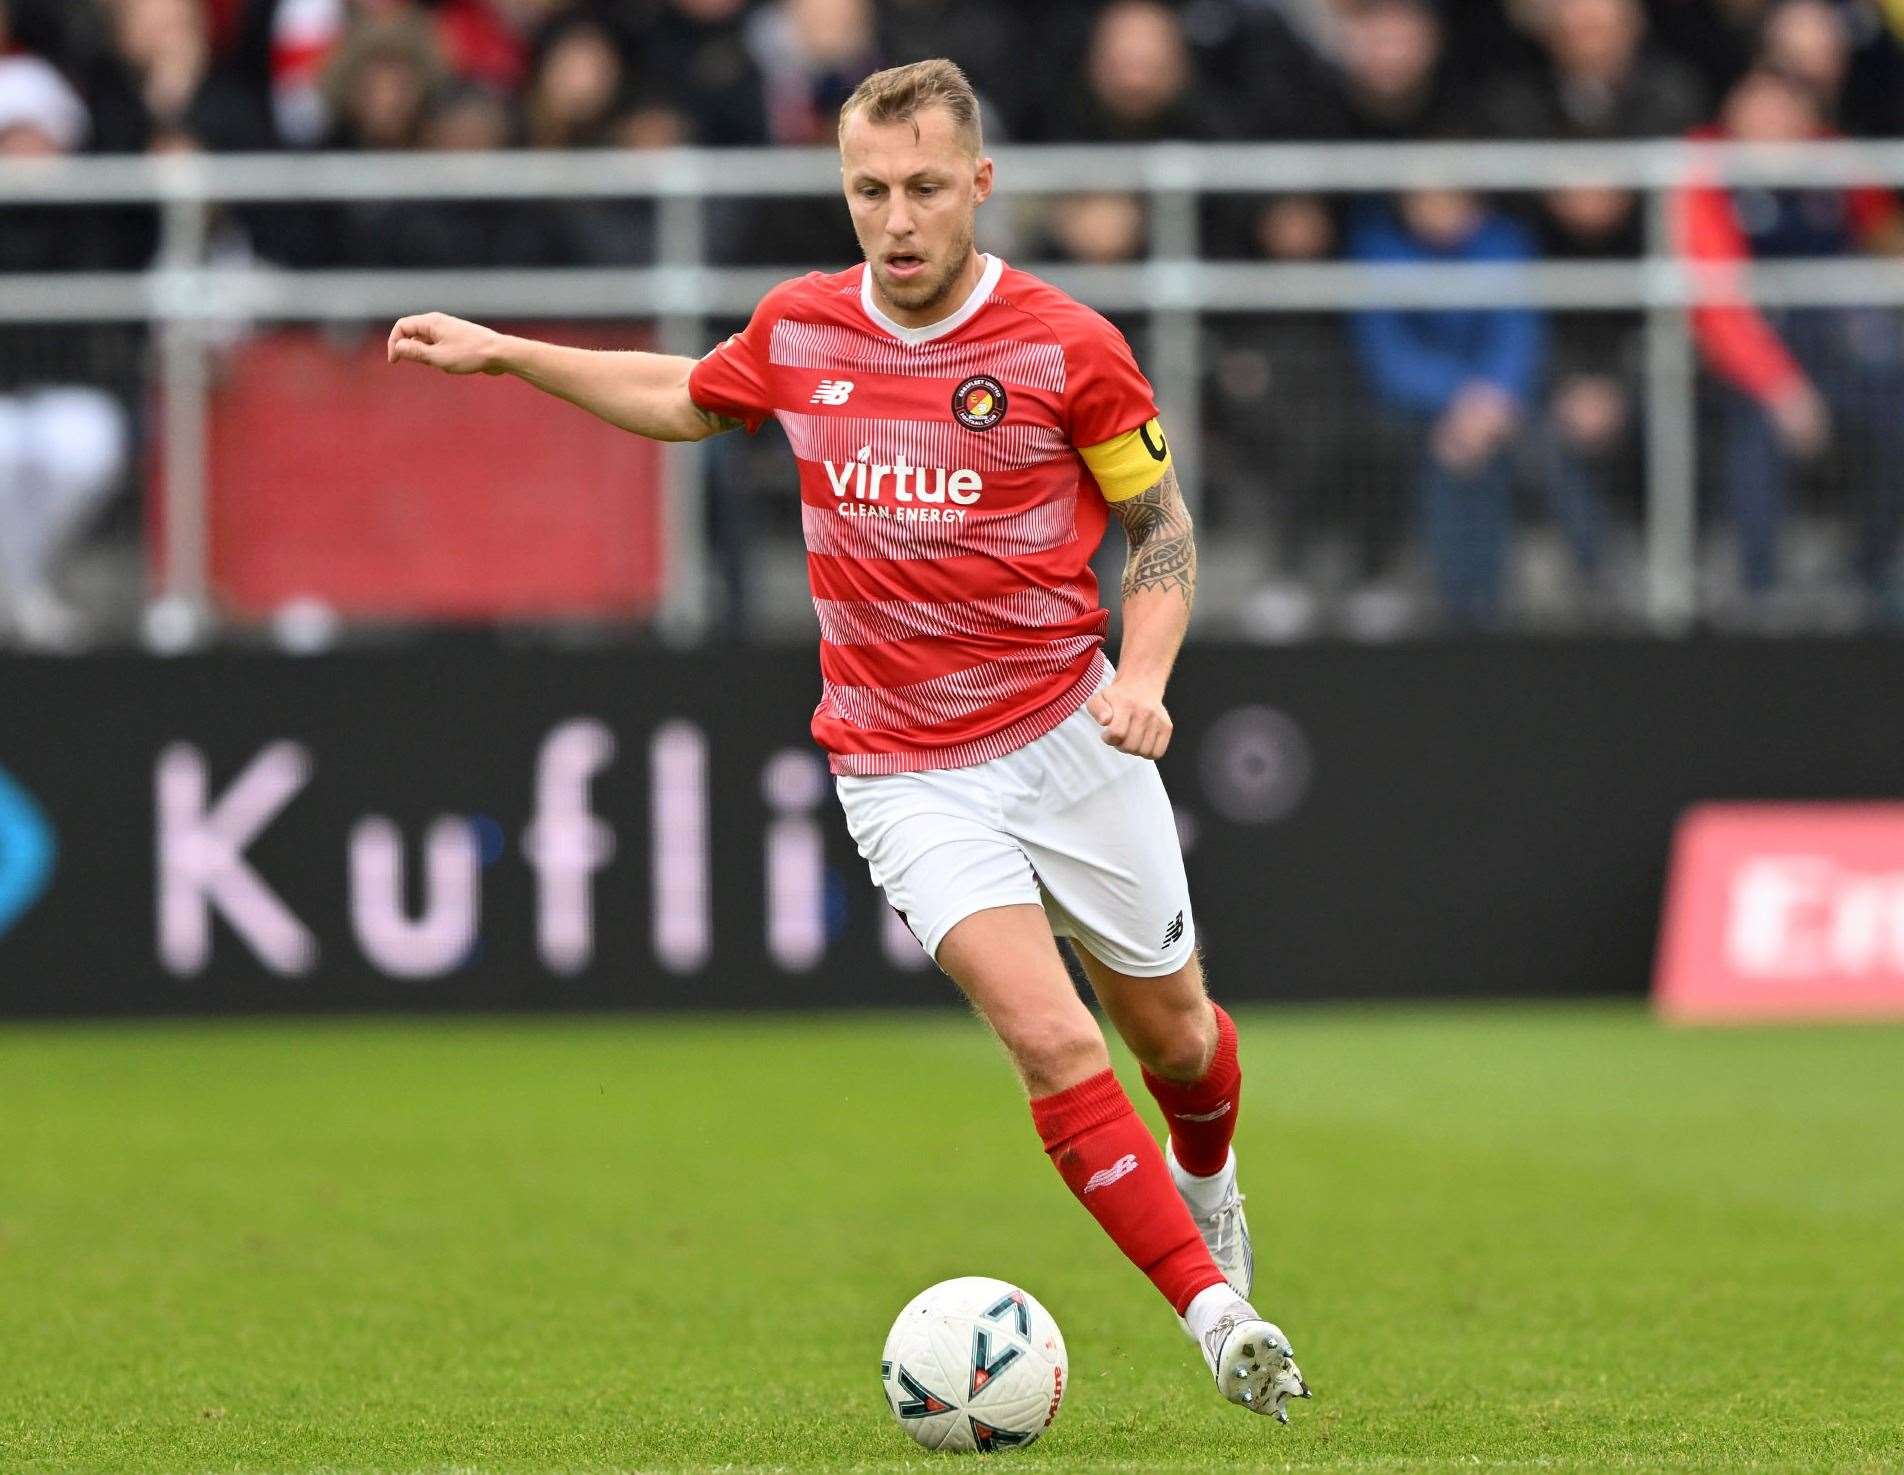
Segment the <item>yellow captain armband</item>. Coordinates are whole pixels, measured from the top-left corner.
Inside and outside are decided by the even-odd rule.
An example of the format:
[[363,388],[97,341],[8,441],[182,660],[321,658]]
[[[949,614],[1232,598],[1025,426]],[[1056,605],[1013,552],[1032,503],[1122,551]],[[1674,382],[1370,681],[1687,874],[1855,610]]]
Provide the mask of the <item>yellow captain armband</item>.
[[1080,453],[1108,502],[1119,502],[1141,494],[1156,485],[1171,465],[1170,449],[1158,419],[1153,418],[1143,425],[1096,445],[1079,449]]

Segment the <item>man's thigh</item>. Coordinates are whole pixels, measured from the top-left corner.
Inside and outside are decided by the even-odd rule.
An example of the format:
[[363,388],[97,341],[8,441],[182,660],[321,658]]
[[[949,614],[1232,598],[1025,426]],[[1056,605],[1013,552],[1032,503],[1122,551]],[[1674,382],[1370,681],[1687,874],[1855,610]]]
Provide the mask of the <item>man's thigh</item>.
[[1001,1040],[1031,1095],[1040,1096],[1063,1090],[1109,1067],[1109,1057],[1101,1032],[1077,991],[1063,963],[1041,907],[1016,904],[973,912],[954,925],[939,946],[938,961]]

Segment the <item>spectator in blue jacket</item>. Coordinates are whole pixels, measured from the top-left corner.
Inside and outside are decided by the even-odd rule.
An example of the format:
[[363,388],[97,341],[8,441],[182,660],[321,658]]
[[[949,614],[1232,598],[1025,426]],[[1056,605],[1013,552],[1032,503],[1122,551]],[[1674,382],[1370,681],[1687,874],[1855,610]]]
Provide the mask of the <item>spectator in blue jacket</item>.
[[[1535,394],[1545,349],[1544,323],[1538,313],[1517,309],[1370,310],[1354,315],[1353,334],[1360,362],[1388,419],[1399,423],[1419,465],[1416,483],[1417,515],[1450,622],[1473,629],[1493,625],[1499,609],[1512,516],[1512,440]],[[1391,206],[1371,206],[1359,214],[1348,237],[1350,259],[1381,264],[1520,262],[1534,257],[1533,239],[1518,223],[1489,211],[1475,195],[1455,190],[1425,189],[1404,194]]]

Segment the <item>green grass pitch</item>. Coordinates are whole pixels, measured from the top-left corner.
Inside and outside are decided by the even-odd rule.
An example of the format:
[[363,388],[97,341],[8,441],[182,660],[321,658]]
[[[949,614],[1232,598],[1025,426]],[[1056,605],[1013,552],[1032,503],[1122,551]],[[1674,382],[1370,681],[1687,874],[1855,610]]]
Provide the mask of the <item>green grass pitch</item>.
[[1246,1011],[1241,1154],[1258,1255],[1260,1304],[1289,1330],[1317,1393],[1286,1429],[1222,1404],[1174,1318],[1061,1188],[994,1045],[963,1015],[40,1026],[0,1029],[0,1471],[252,1472],[945,1469],[903,1438],[881,1401],[877,1359],[889,1319],[917,1288],[958,1272],[1012,1278],[1046,1301],[1068,1336],[1072,1373],[1063,1415],[1036,1448],[992,1457],[1023,1470],[1904,1470],[1904,1029],[1667,1031],[1629,1007]]

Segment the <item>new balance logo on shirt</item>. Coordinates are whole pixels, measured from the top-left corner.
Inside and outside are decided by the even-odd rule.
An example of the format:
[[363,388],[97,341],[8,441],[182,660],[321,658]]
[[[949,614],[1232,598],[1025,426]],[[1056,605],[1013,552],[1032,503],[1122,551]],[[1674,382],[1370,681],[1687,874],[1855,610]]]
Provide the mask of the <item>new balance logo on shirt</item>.
[[1180,910],[1166,928],[1164,936],[1163,947],[1168,948],[1174,946],[1181,938],[1183,934],[1183,912]]
[[846,404],[855,387],[855,382],[848,379],[824,379],[818,384],[808,403],[839,406]]
[[1115,1183],[1136,1170],[1138,1166],[1138,1158],[1133,1154],[1125,1154],[1109,1167],[1092,1174],[1081,1190],[1081,1196],[1086,1195]]

